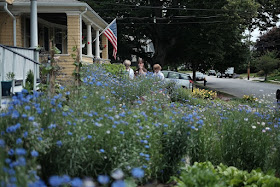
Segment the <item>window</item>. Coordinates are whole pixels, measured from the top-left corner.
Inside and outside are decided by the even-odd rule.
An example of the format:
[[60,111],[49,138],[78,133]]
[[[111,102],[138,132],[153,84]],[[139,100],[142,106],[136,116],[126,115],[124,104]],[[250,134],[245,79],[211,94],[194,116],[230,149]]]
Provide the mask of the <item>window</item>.
[[175,79],[179,79],[179,75],[180,74],[171,72],[170,71],[169,76],[168,78]]
[[191,79],[189,75],[185,74],[180,74],[180,79],[189,80]]

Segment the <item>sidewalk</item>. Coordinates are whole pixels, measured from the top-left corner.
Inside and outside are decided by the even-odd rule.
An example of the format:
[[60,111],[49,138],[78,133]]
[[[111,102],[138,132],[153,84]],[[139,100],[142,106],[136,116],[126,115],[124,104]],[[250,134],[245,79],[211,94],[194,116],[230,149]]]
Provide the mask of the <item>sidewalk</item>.
[[[243,80],[252,81],[264,82],[264,77],[250,77],[250,80],[246,79],[248,78],[243,78]],[[266,82],[264,83],[275,83],[280,84],[280,81],[270,80],[269,80]]]

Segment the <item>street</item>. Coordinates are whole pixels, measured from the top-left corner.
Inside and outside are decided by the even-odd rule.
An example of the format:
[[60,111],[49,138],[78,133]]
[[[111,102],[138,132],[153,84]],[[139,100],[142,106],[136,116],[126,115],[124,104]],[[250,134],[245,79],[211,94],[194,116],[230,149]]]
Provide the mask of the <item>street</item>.
[[249,80],[251,81],[235,78],[237,79],[229,78],[217,78],[214,76],[206,76],[206,80],[207,80],[206,86],[214,89],[218,91],[220,91],[231,94],[232,95],[241,98],[245,95],[253,95],[259,99],[269,100],[270,102],[274,102],[276,101],[275,94],[277,89],[280,89],[280,85],[267,83],[260,82]]

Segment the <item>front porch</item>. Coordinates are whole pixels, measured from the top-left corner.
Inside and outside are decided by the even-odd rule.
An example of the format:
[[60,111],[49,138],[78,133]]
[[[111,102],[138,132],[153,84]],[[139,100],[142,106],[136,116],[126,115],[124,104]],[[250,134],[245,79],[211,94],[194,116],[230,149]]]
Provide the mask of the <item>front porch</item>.
[[[47,62],[48,56],[50,52],[50,45],[54,46],[60,50],[60,54],[56,54],[56,56],[60,56],[58,65],[62,67],[62,76],[58,78],[67,79],[71,77],[74,69],[74,60],[70,55],[78,52],[73,52],[73,47],[77,48],[80,55],[80,61],[86,64],[95,62],[102,63],[109,63],[111,59],[108,59],[108,39],[102,34],[93,44],[93,41],[108,24],[101,18],[85,3],[73,0],[71,3],[53,2],[55,3],[45,3],[38,1],[37,17],[38,31],[38,46],[40,49],[40,62]],[[30,41],[32,37],[30,29],[31,22],[30,11],[30,2],[23,2],[15,0],[8,8],[14,16],[16,20],[16,35],[15,37],[12,31],[14,27],[13,22],[13,18],[6,12],[1,9],[1,1],[0,4],[0,16],[5,19],[0,19],[0,25],[5,25],[0,28],[0,44],[11,46],[14,46],[14,40],[16,37],[16,46],[21,47],[28,48],[32,45]]]

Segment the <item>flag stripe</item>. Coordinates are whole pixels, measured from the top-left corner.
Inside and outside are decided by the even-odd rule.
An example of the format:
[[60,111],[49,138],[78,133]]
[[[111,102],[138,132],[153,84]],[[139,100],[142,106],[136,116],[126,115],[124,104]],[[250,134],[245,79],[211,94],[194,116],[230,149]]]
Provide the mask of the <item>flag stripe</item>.
[[112,29],[108,29],[105,33],[107,33],[107,34],[111,36],[109,37],[112,37],[114,42],[118,43],[117,42],[117,38],[111,30]]
[[117,48],[116,44],[111,40],[113,39],[106,34],[108,33],[105,33],[106,36],[109,40],[115,49],[116,48]]
[[113,56],[116,60],[117,48],[117,30],[116,19],[114,19],[106,29],[104,32],[105,37],[106,36],[113,46]]
[[106,36],[110,41],[114,48],[118,48],[117,47],[116,41],[115,43],[111,37],[106,34],[108,33],[105,33]]

